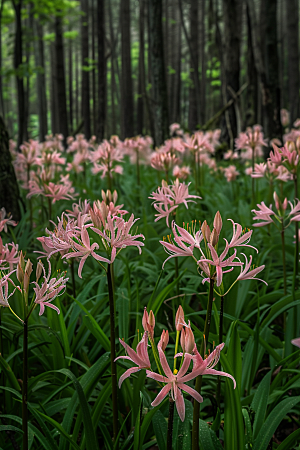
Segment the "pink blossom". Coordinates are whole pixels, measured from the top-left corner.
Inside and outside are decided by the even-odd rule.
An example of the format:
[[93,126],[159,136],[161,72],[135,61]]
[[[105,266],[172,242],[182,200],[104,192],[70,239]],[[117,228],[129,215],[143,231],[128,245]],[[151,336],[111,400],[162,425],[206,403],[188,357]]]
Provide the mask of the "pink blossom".
[[2,207],[0,211],[0,232],[4,230],[6,234],[7,232],[7,225],[17,226],[17,222],[14,221],[13,222],[11,213],[8,213],[7,218],[6,215],[6,211],[4,207]]
[[249,271],[251,267],[252,260],[252,256],[250,255],[249,259],[249,263],[246,256],[246,255],[242,253],[245,258],[245,266],[243,270],[241,266],[241,271],[239,277],[238,275],[237,280],[241,280],[254,279],[261,281],[267,285],[268,285],[264,280],[257,278],[255,278],[256,275],[262,271],[265,267],[265,265],[260,266],[253,269]]
[[253,226],[258,227],[264,226],[268,224],[273,222],[273,219],[270,217],[276,213],[272,210],[272,205],[268,208],[265,204],[264,202],[261,202],[260,206],[259,204],[257,205],[259,209],[260,210],[252,210],[253,213],[254,211],[255,216],[252,220],[262,220],[262,222],[260,223],[253,224]]
[[148,344],[148,339],[147,332],[145,332],[141,341],[137,344],[136,352],[127,344],[123,340],[119,339],[120,342],[129,356],[120,356],[115,359],[116,362],[119,359],[126,359],[132,362],[137,365],[137,367],[133,367],[125,371],[125,373],[120,377],[119,382],[119,388],[121,388],[122,382],[132,374],[137,372],[142,369],[149,369],[151,365],[149,359],[147,346]]
[[224,176],[226,177],[227,181],[227,182],[234,181],[239,174],[239,173],[234,165],[227,166],[229,167],[224,168]]
[[37,304],[40,306],[40,310],[39,315],[43,315],[46,306],[50,307],[50,308],[55,310],[59,315],[60,311],[56,306],[51,303],[58,295],[60,295],[65,288],[68,280],[64,275],[58,278],[54,277],[50,279],[51,275],[51,266],[49,261],[49,267],[48,276],[46,276],[44,266],[42,267],[44,274],[44,280],[40,286],[36,281],[34,282],[35,286],[34,290],[36,295],[35,302]]
[[173,154],[172,155],[169,151],[168,153],[164,153],[154,152],[151,157],[151,166],[155,169],[161,171],[167,171],[171,169],[177,164],[179,163],[179,159]]
[[177,164],[173,169],[173,176],[176,178],[184,180],[190,175],[191,171],[189,166],[185,166],[179,167]]
[[2,240],[0,236],[0,270],[5,270],[6,268],[6,264],[8,264],[11,271],[13,270],[13,265],[18,263],[19,260],[18,245],[17,245],[13,243],[8,243],[4,245]]

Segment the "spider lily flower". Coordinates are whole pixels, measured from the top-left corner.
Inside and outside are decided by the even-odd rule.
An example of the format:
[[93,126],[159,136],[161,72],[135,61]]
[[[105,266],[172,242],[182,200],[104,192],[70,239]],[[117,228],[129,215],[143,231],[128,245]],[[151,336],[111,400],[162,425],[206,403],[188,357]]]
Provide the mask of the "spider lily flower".
[[[271,216],[273,216],[281,223],[286,223],[287,219],[289,221],[285,228],[287,228],[291,222],[300,221],[300,202],[297,198],[294,205],[286,199],[282,202],[280,200],[275,191],[274,194],[275,205],[277,209],[278,213],[277,215],[272,209],[272,204],[269,209],[262,201],[261,205],[257,205],[260,210],[252,210],[255,214],[252,220],[261,220],[263,221],[252,226],[260,227],[268,224],[273,222],[276,226],[276,224]],[[286,212],[287,206],[288,202],[292,210],[288,213]]]
[[13,222],[11,213],[9,213],[7,214],[5,209],[3,206],[0,211],[0,232],[4,230],[5,233],[7,233],[7,225],[17,226],[17,222],[14,221]]
[[[170,258],[180,256],[192,256],[196,260],[193,253],[195,247],[201,251],[200,247],[200,243],[203,239],[203,236],[200,230],[199,230],[193,235],[183,228],[178,226],[173,220],[171,228],[173,233],[174,240],[177,245],[176,245],[170,240],[169,242],[163,241],[159,242],[164,246],[166,251],[170,256],[163,262],[163,268],[165,264]],[[190,244],[189,248],[186,244]]]
[[241,270],[240,274],[237,278],[237,280],[241,280],[254,279],[261,281],[267,285],[269,285],[263,280],[255,277],[256,275],[262,271],[265,267],[265,265],[260,266],[253,269],[249,271],[251,267],[252,260],[252,256],[250,255],[249,259],[249,263],[245,254],[241,253],[245,258],[245,263],[244,270],[241,266]]
[[83,228],[81,232],[81,240],[77,239],[77,243],[74,239],[71,244],[73,252],[68,253],[63,256],[63,258],[81,257],[78,270],[78,276],[82,279],[82,269],[84,264],[86,260],[90,255],[99,261],[104,262],[110,263],[110,260],[99,255],[95,253],[95,249],[99,249],[99,245],[96,243],[91,244],[89,235],[87,229]]
[[192,357],[189,353],[185,354],[183,363],[178,373],[174,374],[170,368],[165,355],[161,348],[158,347],[160,362],[166,376],[161,375],[148,370],[146,372],[147,377],[162,383],[166,383],[157,396],[151,404],[154,407],[160,404],[169,392],[171,391],[171,396],[176,406],[178,414],[182,422],[185,420],[185,405],[182,391],[185,391],[200,403],[203,402],[202,396],[194,389],[184,383],[192,379],[196,376],[185,375],[189,367]]
[[[203,257],[197,262],[199,266],[210,279],[211,277],[211,273],[210,268],[208,264],[211,266],[215,266],[216,276],[216,284],[218,288],[221,285],[223,277],[223,273],[228,273],[226,272],[232,271],[234,266],[241,266],[242,264],[240,261],[236,262],[234,260],[236,257],[236,249],[233,255],[229,256],[226,260],[224,260],[229,250],[228,244],[225,248],[219,257],[213,246],[209,242],[208,245],[211,255],[212,259],[204,258]],[[223,271],[224,267],[230,267],[230,270]]]
[[127,352],[128,356],[120,356],[115,359],[116,362],[119,359],[126,359],[133,362],[138,367],[133,367],[124,372],[119,380],[119,388],[121,388],[122,382],[132,374],[142,369],[149,369],[151,365],[149,359],[147,346],[148,338],[146,330],[142,339],[137,345],[136,352],[127,344],[123,340],[119,339],[120,343],[124,347],[126,352]]
[[232,165],[229,166],[223,169],[224,175],[228,183],[229,182],[234,181],[240,173],[240,172],[237,171],[236,166]]
[[7,268],[6,264],[8,264],[10,270],[13,270],[13,265],[18,263],[19,259],[18,244],[10,243],[8,243],[4,245],[2,240],[0,236],[0,270],[3,270]]
[[296,339],[291,340],[291,343],[295,346],[299,347],[300,349],[300,337],[298,338],[294,338]]
[[39,316],[43,314],[46,306],[57,311],[58,314],[60,314],[59,308],[50,303],[59,295],[61,295],[62,291],[65,290],[67,281],[70,279],[65,277],[64,275],[58,278],[54,277],[50,278],[51,276],[51,266],[49,261],[49,266],[48,277],[46,275],[44,267],[42,268],[44,273],[44,280],[40,286],[37,281],[33,282],[35,285],[34,289],[36,296],[34,303],[40,306]]
[[237,223],[236,223],[231,219],[227,219],[232,222],[233,228],[233,235],[231,240],[229,244],[228,244],[226,238],[225,240],[228,245],[229,248],[232,248],[242,246],[253,248],[258,254],[258,250],[255,247],[248,244],[251,238],[253,231],[254,230],[250,230],[243,234],[242,235],[243,230],[241,225]]
[[16,271],[15,270],[13,271],[12,271],[8,274],[4,275],[1,279],[0,277],[0,308],[1,306],[5,307],[9,307],[10,306],[8,300],[14,293],[16,289],[15,288],[11,294],[8,294],[9,290],[8,288],[9,286],[9,282],[13,285],[15,286],[11,279],[9,278],[12,273]]
[[262,222],[254,224],[253,225],[253,226],[258,227],[264,226],[269,224],[273,222],[273,219],[270,217],[276,213],[272,210],[272,205],[268,208],[265,204],[264,202],[261,202],[260,206],[259,204],[257,205],[259,209],[260,210],[252,210],[252,211],[255,215],[252,220],[262,220]]

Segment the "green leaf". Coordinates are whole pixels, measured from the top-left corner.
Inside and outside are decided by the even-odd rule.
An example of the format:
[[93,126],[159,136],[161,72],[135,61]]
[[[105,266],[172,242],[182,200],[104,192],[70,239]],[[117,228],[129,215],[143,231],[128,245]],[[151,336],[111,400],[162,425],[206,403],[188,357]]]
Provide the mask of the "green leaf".
[[206,422],[200,419],[199,422],[199,437],[200,449],[203,450],[222,450],[223,448],[219,440],[215,434],[214,431],[211,430]]
[[255,394],[252,402],[251,407],[255,412],[255,418],[253,428],[253,436],[255,440],[264,422],[266,412],[267,408],[268,399],[270,386],[270,382],[272,371],[269,371],[264,377],[262,381],[261,381]]
[[70,370],[66,369],[61,369],[57,371],[69,377],[73,382],[79,398],[80,406],[82,411],[84,427],[86,438],[86,450],[98,450],[98,445],[94,429],[92,423],[91,415],[89,406],[85,395],[83,389],[81,385],[75,376]]
[[266,450],[271,439],[276,430],[280,423],[287,413],[291,411],[291,410],[300,400],[300,396],[296,397],[290,398],[285,399],[276,406],[268,417],[266,421],[261,428],[254,443],[253,450]]
[[94,318],[84,306],[76,299],[72,297],[73,299],[78,305],[85,313],[88,316],[83,318],[84,323],[98,341],[104,348],[107,352],[110,352],[110,342],[106,335],[98,324]]
[[251,422],[247,409],[243,408],[242,411],[244,419],[245,425],[246,436],[245,437],[245,449],[249,449],[252,448],[253,440],[252,431],[252,427]]
[[140,412],[142,405],[142,398],[140,398],[139,405],[138,413],[136,416],[135,426],[134,435],[134,450],[140,450],[141,446],[140,440],[141,426],[140,419],[141,415]]
[[186,268],[173,282],[164,287],[162,291],[156,296],[155,300],[150,301],[148,305],[147,304],[147,309],[150,311],[152,309],[155,316],[157,314],[159,310],[161,305],[166,298],[167,296],[173,289],[177,284],[180,279],[182,278],[186,271]]
[[166,420],[161,411],[157,411],[155,415],[153,416],[152,421],[153,426],[155,435],[156,436],[157,444],[159,448],[159,450],[164,450],[166,449],[167,437],[167,427],[168,425]]
[[291,434],[281,443],[277,449],[278,450],[290,450],[296,443],[299,440],[300,436],[300,428],[296,430]]
[[12,387],[18,391],[21,391],[21,388],[17,380],[9,365],[6,361],[2,356],[0,353],[0,366],[3,370],[8,380]]
[[22,429],[19,428],[11,425],[0,425],[0,431],[13,431],[23,433]]

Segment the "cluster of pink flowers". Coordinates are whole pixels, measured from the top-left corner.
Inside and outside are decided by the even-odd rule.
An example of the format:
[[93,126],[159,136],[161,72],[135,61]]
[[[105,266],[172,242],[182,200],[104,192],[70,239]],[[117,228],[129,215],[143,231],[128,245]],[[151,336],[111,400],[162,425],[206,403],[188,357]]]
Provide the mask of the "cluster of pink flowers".
[[[122,216],[128,212],[121,209],[123,205],[115,205],[117,198],[117,194],[106,193],[108,194],[103,193],[103,197],[102,201],[95,201],[92,207],[87,203],[77,205],[73,205],[73,210],[70,214],[64,213],[53,231],[46,229],[48,235],[38,238],[42,245],[44,250],[43,256],[47,256],[48,260],[53,255],[59,252],[63,259],[79,258],[80,262],[78,270],[79,277],[81,277],[82,269],[89,255],[101,263],[104,262],[109,264],[113,263],[118,253],[124,248],[131,246],[136,246],[141,254],[141,247],[145,244],[137,239],[145,237],[141,234],[131,234],[131,228],[138,219],[134,219],[133,213],[127,222]],[[91,235],[94,242],[91,243]],[[98,252],[104,253],[104,257]]]
[[[297,198],[294,205],[289,201],[285,198],[283,202],[281,202],[276,192],[274,192],[274,196],[275,206],[277,210],[277,215],[272,209],[272,204],[268,208],[263,201],[262,203],[257,205],[258,210],[251,210],[255,214],[253,220],[261,221],[252,225],[256,227],[261,227],[273,223],[277,226],[277,222],[281,223],[282,221],[286,229],[289,226],[291,222],[300,222],[300,202]],[[287,213],[287,209],[288,203],[291,209],[289,213]],[[273,219],[277,219],[276,223]]]
[[263,155],[262,147],[267,146],[267,142],[264,138],[263,131],[262,133],[262,128],[260,125],[256,125],[252,128],[248,127],[246,131],[241,133],[235,140],[235,145],[237,150],[243,150],[241,154],[241,159],[252,159],[253,152],[255,157],[262,157]]
[[13,219],[12,221],[12,217],[11,213],[9,213],[7,214],[5,209],[3,206],[0,210],[0,232],[2,232],[4,230],[5,233],[7,233],[7,226],[9,225],[16,226],[17,224]]
[[120,174],[124,173],[123,172],[123,167],[115,163],[123,161],[124,156],[120,149],[114,146],[110,141],[104,140],[95,150],[91,152],[90,156],[90,160],[93,164],[92,172],[94,175],[100,173],[103,179],[107,173],[111,178],[113,172]]
[[229,182],[236,180],[237,176],[241,173],[239,172],[238,172],[235,165],[229,165],[228,167],[222,168],[221,169],[224,174],[225,177],[228,183]]
[[188,202],[192,202],[194,198],[202,198],[195,195],[189,195],[188,188],[190,184],[180,183],[177,177],[175,182],[171,185],[167,185],[165,181],[162,182],[162,187],[157,188],[157,191],[153,192],[149,198],[154,200],[153,203],[154,207],[157,211],[155,222],[163,218],[166,218],[166,223],[169,228],[169,217],[171,213],[175,214],[174,210],[175,211],[182,202],[188,209]]
[[[197,391],[186,384],[200,375],[221,375],[232,379],[235,387],[236,387],[235,379],[228,373],[214,369],[219,360],[221,351],[224,347],[224,343],[220,344],[207,356],[203,359],[198,351],[190,324],[185,323],[183,310],[180,305],[176,315],[176,330],[178,334],[181,332],[180,343],[181,341],[182,352],[177,353],[177,347],[175,350],[174,361],[181,356],[182,363],[177,371],[175,361],[173,372],[169,365],[165,354],[169,340],[169,335],[168,331],[163,330],[160,340],[156,348],[154,341],[154,335],[155,317],[151,310],[149,316],[145,308],[143,319],[144,334],[135,351],[120,338],[120,342],[127,354],[126,356],[121,356],[115,359],[126,359],[137,365],[125,371],[119,380],[119,385],[120,389],[124,380],[134,373],[145,368],[147,377],[156,381],[165,384],[151,404],[154,407],[160,404],[168,394],[174,402],[181,421],[185,420],[185,406],[183,394],[184,391],[200,403],[203,402],[203,398]],[[148,352],[148,339],[149,339],[154,352],[158,352],[160,364],[163,371],[163,374],[158,366],[159,373],[152,371]],[[191,372],[187,373],[191,363],[193,364]]]
[[151,157],[153,141],[150,136],[137,136],[133,138],[126,138],[123,144],[123,149],[124,153],[128,155],[130,159],[131,164],[136,164],[137,160],[141,164],[149,164],[150,159]]
[[[191,226],[180,227],[173,221],[171,226],[173,239],[169,236],[167,240],[160,241],[169,255],[164,264],[171,258],[181,256],[191,256],[195,261],[198,268],[202,271],[203,283],[212,279],[216,281],[216,286],[220,287],[223,281],[223,274],[231,271],[237,266],[241,267],[241,271],[235,282],[239,280],[253,279],[258,273],[264,269],[264,265],[249,271],[251,267],[252,257],[250,257],[250,265],[244,253],[245,261],[245,265],[237,256],[237,248],[242,246],[245,247],[250,247],[258,252],[257,249],[249,244],[252,233],[252,229],[244,233],[241,225],[229,219],[232,223],[233,227],[233,234],[229,243],[225,237],[225,248],[219,255],[217,251],[222,225],[221,213],[217,212],[214,219],[212,232],[206,221],[203,222],[201,228],[196,230],[197,226],[196,222],[192,222]],[[229,255],[229,250],[233,250],[233,254]]]

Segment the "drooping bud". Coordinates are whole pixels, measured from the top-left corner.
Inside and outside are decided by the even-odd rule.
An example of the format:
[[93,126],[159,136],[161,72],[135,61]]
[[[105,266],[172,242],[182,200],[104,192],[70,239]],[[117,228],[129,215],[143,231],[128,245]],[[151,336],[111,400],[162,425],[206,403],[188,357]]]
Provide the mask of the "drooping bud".
[[144,309],[143,319],[142,317],[142,323],[144,330],[144,331],[148,331],[147,325],[148,323],[148,313],[146,307]]
[[185,352],[191,354],[194,348],[195,344],[195,340],[194,335],[190,327],[186,327],[185,330]]
[[201,230],[201,231],[203,235],[207,242],[208,241],[209,243],[210,239],[210,233],[211,235],[210,229],[208,225],[206,220],[202,223]]
[[37,283],[43,271],[44,266],[43,265],[41,261],[38,261],[37,267],[36,270],[36,281]]
[[158,342],[158,347],[162,347],[161,348],[164,352],[169,341],[169,334],[168,330],[163,330],[161,336],[159,343]]
[[180,305],[177,311],[175,319],[175,323],[176,329],[177,331],[181,331],[183,327],[184,323],[184,314],[182,306]]
[[221,215],[219,211],[216,212],[213,225],[219,237],[222,227],[222,220]]

